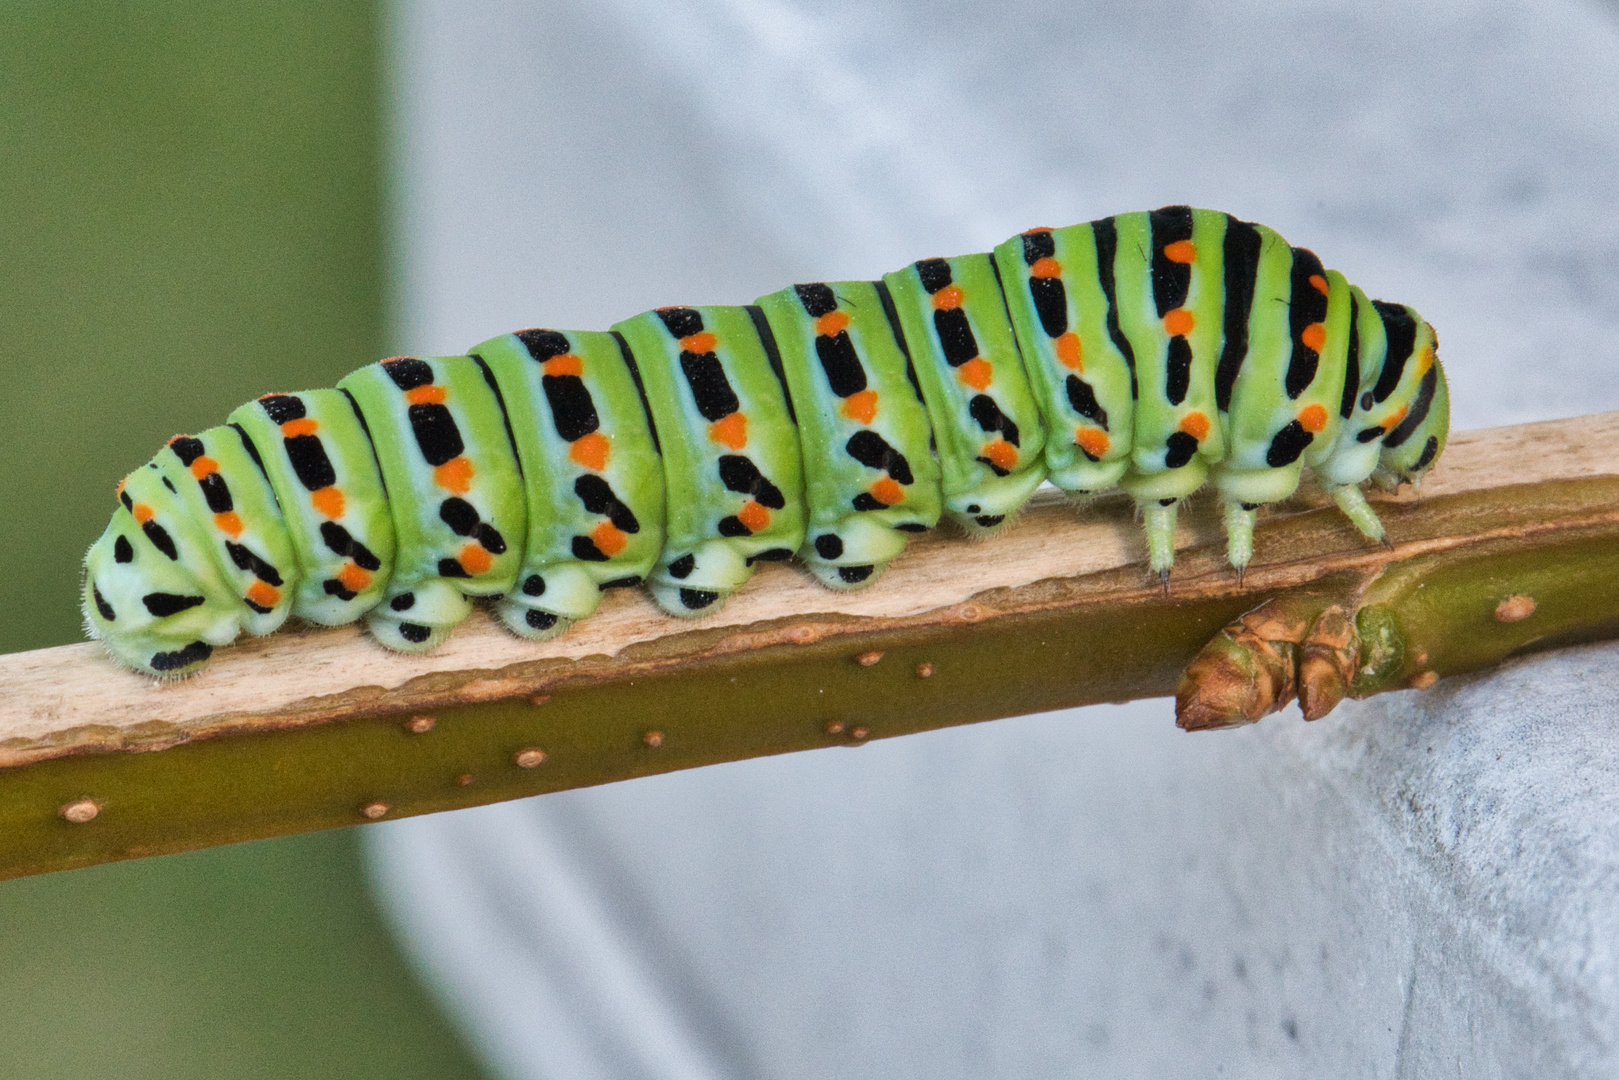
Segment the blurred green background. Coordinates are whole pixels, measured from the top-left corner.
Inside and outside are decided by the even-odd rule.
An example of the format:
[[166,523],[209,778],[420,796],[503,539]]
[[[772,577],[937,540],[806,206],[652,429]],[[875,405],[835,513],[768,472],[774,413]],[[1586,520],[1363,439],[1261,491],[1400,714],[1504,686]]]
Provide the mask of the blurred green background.
[[[267,391],[325,385],[384,352],[387,277],[383,241],[381,15],[375,2],[269,3],[9,0],[0,6],[0,425],[7,442],[0,476],[0,653],[79,641],[78,561],[111,514],[115,481],[151,456],[169,435],[219,423],[233,406]],[[346,830],[0,883],[0,1078],[459,1078],[480,1073],[398,955],[366,893],[354,830]]]

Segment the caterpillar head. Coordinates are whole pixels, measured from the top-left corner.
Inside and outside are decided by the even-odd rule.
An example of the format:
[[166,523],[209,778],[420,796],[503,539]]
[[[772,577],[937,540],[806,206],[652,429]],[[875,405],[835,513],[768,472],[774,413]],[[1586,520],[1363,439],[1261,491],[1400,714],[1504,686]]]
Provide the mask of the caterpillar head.
[[1415,391],[1405,415],[1384,437],[1374,480],[1381,486],[1391,490],[1401,483],[1418,484],[1443,450],[1448,436],[1450,416],[1447,380],[1437,354],[1437,336],[1426,320],[1420,320],[1413,376],[1416,380]]
[[187,552],[146,502],[131,499],[116,512],[110,525],[86,554],[82,604],[87,632],[102,643],[111,657],[121,665],[164,680],[194,673],[208,660],[214,646],[231,642],[239,630],[239,613],[234,603],[218,601],[218,589],[207,588],[186,565]]

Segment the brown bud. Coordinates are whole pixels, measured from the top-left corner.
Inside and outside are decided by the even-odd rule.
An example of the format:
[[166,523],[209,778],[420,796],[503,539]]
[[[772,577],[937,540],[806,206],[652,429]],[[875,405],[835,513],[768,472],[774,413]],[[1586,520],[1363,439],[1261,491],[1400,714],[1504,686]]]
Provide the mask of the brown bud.
[[1301,648],[1298,675],[1298,697],[1305,719],[1312,721],[1324,717],[1347,696],[1359,661],[1359,645],[1352,617],[1342,605],[1332,605],[1325,609],[1316,620]]
[[1283,708],[1296,694],[1296,644],[1304,639],[1308,624],[1303,614],[1272,600],[1232,622],[1194,657],[1183,675],[1177,693],[1177,724],[1185,730],[1207,730],[1244,725]]

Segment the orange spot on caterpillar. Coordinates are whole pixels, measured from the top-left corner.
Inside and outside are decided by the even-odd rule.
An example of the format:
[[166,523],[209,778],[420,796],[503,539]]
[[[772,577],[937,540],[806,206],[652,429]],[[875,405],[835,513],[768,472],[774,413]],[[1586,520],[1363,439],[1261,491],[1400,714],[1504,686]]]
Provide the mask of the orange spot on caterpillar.
[[1317,322],[1308,325],[1300,332],[1300,341],[1307,347],[1319,353],[1323,351],[1326,340],[1326,330],[1323,323]]
[[413,405],[428,404],[442,404],[446,399],[447,392],[445,387],[437,385],[425,385],[413,388],[405,393],[405,397],[408,403]]
[[230,536],[234,539],[240,536],[245,527],[239,515],[232,511],[213,514],[213,520],[216,528]]
[[194,478],[200,481],[206,477],[219,471],[218,461],[206,456],[201,456],[193,460],[189,468]]
[[470,574],[475,575],[487,572],[493,564],[493,556],[479,544],[469,543],[463,547],[458,559],[463,568]]
[[1088,456],[1098,459],[1102,458],[1108,451],[1111,445],[1109,436],[1097,428],[1082,427],[1076,429],[1075,442]]
[[569,457],[578,464],[599,473],[606,468],[610,457],[611,442],[606,435],[598,431],[586,434],[570,444]]
[[679,343],[682,349],[697,354],[713,352],[717,346],[717,338],[713,333],[704,331],[682,338]]
[[304,417],[288,421],[279,426],[284,438],[291,438],[315,434],[318,429],[318,424],[311,418]]
[[993,367],[981,357],[976,357],[956,368],[956,376],[961,383],[975,390],[982,391],[992,384],[993,378]]
[[818,318],[815,325],[817,336],[834,336],[846,329],[850,321],[849,315],[841,311],[833,311]]
[[1417,373],[1419,376],[1425,374],[1433,364],[1435,358],[1432,346],[1426,346],[1418,353]]
[[756,534],[768,528],[771,518],[770,511],[756,501],[750,500],[741,507],[736,516],[751,532]]
[[583,369],[582,359],[574,354],[568,353],[552,357],[543,364],[542,371],[546,376],[581,376]]
[[457,494],[465,494],[470,488],[474,472],[473,464],[464,456],[459,456],[433,469],[434,482],[440,487]]
[[154,517],[154,512],[149,505],[141,503],[136,503],[133,507],[132,512],[137,523],[143,525]]
[[1311,275],[1308,279],[1309,284],[1324,297],[1329,294],[1329,286],[1327,281],[1322,275]]
[[937,310],[950,310],[959,307],[963,301],[964,294],[960,287],[952,284],[941,289],[932,295],[933,307]]
[[1210,429],[1210,420],[1204,413],[1194,411],[1187,414],[1180,422],[1178,430],[1190,435],[1200,442],[1207,436]]
[[246,598],[262,608],[273,608],[279,603],[280,597],[279,590],[263,581],[255,581],[246,591]]
[[1390,430],[1401,422],[1405,417],[1408,411],[1408,406],[1402,405],[1384,421],[1382,425],[1386,430]]
[[1076,333],[1068,332],[1057,338],[1055,342],[1055,352],[1059,361],[1064,366],[1077,372],[1083,372],[1082,344]]
[[889,477],[884,477],[873,484],[869,490],[873,498],[887,506],[898,504],[904,500],[905,494],[903,487],[896,481]]
[[739,411],[710,424],[708,436],[711,441],[728,447],[734,450],[742,450],[748,442],[746,416]]
[[1001,468],[1010,471],[1016,467],[1019,457],[1018,449],[1002,439],[984,445],[980,455]]
[[334,520],[344,515],[346,502],[342,491],[333,484],[310,493],[311,502],[315,509],[329,519]]
[[1325,408],[1320,403],[1309,405],[1300,411],[1297,417],[1298,421],[1305,431],[1312,433],[1318,433],[1324,429],[1328,421],[1328,414]]
[[878,396],[876,391],[869,388],[855,393],[844,399],[841,410],[846,417],[859,423],[869,425],[875,418],[878,407]]
[[1052,257],[1041,257],[1030,268],[1030,276],[1036,278],[1052,278],[1061,276],[1062,269],[1061,264]]
[[1179,240],[1166,245],[1164,249],[1164,255],[1169,261],[1180,264],[1190,264],[1196,259],[1196,246],[1189,240]]
[[1167,313],[1163,318],[1163,327],[1170,336],[1185,336],[1193,330],[1195,323],[1192,313],[1184,308],[1175,308]]
[[616,527],[610,522],[602,522],[591,531],[591,539],[599,550],[610,557],[615,556],[625,549],[628,543],[627,535]]
[[356,593],[363,592],[370,584],[372,580],[372,574],[352,562],[347,562],[338,572],[336,576],[346,589]]

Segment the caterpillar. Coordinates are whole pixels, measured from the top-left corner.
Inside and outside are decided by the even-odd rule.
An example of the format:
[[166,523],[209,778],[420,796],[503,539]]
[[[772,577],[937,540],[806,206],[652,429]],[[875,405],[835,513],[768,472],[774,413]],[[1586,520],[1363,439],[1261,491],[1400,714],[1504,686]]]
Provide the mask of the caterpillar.
[[988,253],[922,260],[877,280],[797,284],[743,306],[660,307],[599,331],[522,330],[477,344],[463,356],[389,359],[351,372],[333,389],[269,394],[234,411],[223,425],[176,438],[121,483],[112,522],[86,555],[83,604],[87,628],[120,664],[163,679],[192,673],[241,632],[270,634],[292,616],[330,626],[362,620],[386,648],[417,653],[439,645],[482,597],[514,634],[543,641],[595,612],[605,589],[643,584],[671,616],[710,614],[747,582],[758,562],[796,558],[828,588],[867,588],[916,534],[947,518],[970,535],[999,530],[1044,480],[1079,498],[1122,488],[1141,509],[1151,569],[1168,588],[1178,504],[1211,481],[1223,507],[1229,561],[1239,576],[1251,559],[1257,508],[1292,495],[1306,466],[1363,535],[1388,542],[1361,486],[1420,480],[1448,437],[1448,392],[1433,328],[1410,307],[1375,300],[1271,229],[1215,211],[1176,206],[1018,234]]

